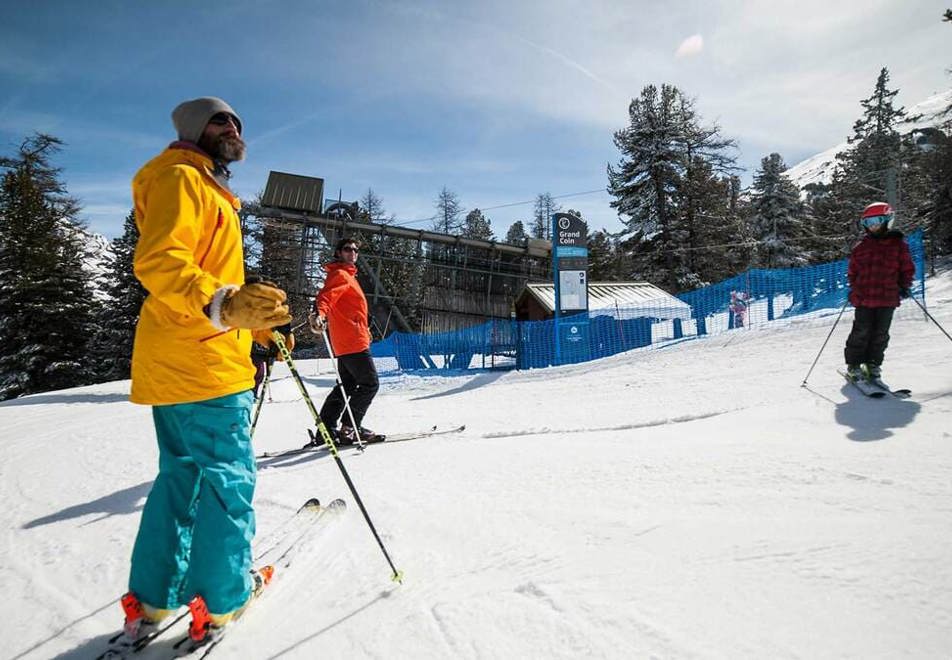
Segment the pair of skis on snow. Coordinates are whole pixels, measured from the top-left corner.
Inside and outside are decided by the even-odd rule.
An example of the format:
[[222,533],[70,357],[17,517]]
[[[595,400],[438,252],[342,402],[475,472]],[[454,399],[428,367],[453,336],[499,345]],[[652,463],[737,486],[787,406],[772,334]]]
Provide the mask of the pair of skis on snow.
[[[434,426],[428,429],[412,432],[385,436],[384,440],[377,442],[366,443],[364,447],[377,444],[391,444],[399,442],[443,435],[459,433],[465,430],[466,425],[457,425],[459,426],[443,427]],[[317,452],[328,452],[327,446],[319,441],[312,435],[312,440],[306,445],[296,448],[266,452],[254,456],[257,460]],[[351,445],[343,445],[346,447]]]
[[883,398],[889,396],[900,399],[910,398],[911,394],[911,390],[906,388],[894,389],[882,380],[878,378],[869,380],[865,379],[854,379],[844,370],[838,368],[837,372],[867,397],[874,398]]
[[[310,498],[300,508],[273,531],[262,543],[254,557],[254,563],[259,566],[256,572],[267,577],[263,585],[251,596],[255,600],[271,581],[273,575],[281,573],[290,566],[293,557],[308,538],[315,533],[315,527],[331,514],[341,513],[347,509],[343,499],[336,499],[324,506],[317,498]],[[182,608],[181,612],[170,617],[147,635],[131,643],[125,642],[122,632],[110,639],[108,648],[95,659],[101,660],[133,657],[172,629],[180,628],[179,624],[194,612],[189,608]],[[207,657],[223,638],[226,632],[239,618],[243,618],[254,605],[253,599],[242,613],[214,635],[197,639],[190,632],[173,644],[168,658],[192,657],[199,659]]]

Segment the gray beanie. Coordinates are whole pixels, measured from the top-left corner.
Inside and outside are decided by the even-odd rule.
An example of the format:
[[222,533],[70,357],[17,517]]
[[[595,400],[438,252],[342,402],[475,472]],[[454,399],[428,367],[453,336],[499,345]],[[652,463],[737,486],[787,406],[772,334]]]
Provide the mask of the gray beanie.
[[240,135],[242,128],[241,121],[236,112],[222,99],[214,97],[202,97],[187,101],[178,105],[172,112],[172,121],[180,139],[194,143],[198,143],[210,119],[216,114],[224,112],[234,117]]

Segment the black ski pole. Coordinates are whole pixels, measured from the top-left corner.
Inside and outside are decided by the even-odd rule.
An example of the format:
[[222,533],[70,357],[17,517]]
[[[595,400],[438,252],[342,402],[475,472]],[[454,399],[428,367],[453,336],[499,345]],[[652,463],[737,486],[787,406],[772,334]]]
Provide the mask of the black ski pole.
[[371,519],[343,463],[336,446],[305,387],[303,381],[296,369],[290,354],[280,333],[273,330],[273,339],[285,361],[293,379],[296,383],[317,426],[318,432],[338,466],[347,485],[355,499],[376,541],[387,561],[392,572],[391,580],[402,583],[403,573],[396,568]]
[[927,310],[915,297],[910,295],[910,297],[922,310],[925,314],[938,328],[942,333],[952,341],[952,337]]
[[264,393],[270,379],[272,364],[269,360],[266,364],[266,373],[259,390],[258,398],[250,430],[250,437],[253,438],[256,426],[264,401]]
[[272,395],[270,387],[270,379],[271,371],[273,367],[274,363],[274,357],[268,359],[267,363],[268,377],[267,382],[266,380],[267,386],[268,401],[269,403],[273,402]]
[[326,330],[322,329],[321,333],[325,343],[335,375],[336,385],[340,390],[341,395],[344,401],[345,407],[351,422],[351,427],[354,431],[355,437],[355,444],[361,452],[365,450],[365,444],[361,438],[360,429],[355,420],[350,403],[350,396],[346,391],[340,377],[340,373],[336,361],[336,357],[334,353]]
[[825,348],[849,302],[848,297],[842,307],[822,346],[809,370],[800,386],[805,388],[808,379],[816,365],[822,353]]

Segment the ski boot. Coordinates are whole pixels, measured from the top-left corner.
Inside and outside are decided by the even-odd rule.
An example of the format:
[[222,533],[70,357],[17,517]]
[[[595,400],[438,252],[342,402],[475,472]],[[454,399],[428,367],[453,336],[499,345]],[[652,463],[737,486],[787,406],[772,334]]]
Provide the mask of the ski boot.
[[869,364],[865,364],[864,367],[865,377],[867,381],[872,382],[876,381],[881,379],[882,375],[881,365]]
[[[346,445],[358,444],[358,435],[351,426],[341,425],[339,433],[339,444]],[[380,442],[384,441],[386,436],[377,433],[364,427],[360,427],[359,432],[359,442],[365,444]]]
[[863,369],[860,365],[848,365],[846,373],[847,378],[853,382],[857,382],[861,380],[865,380],[867,378],[866,374]]
[[191,622],[188,633],[188,638],[182,641],[188,643],[185,652],[191,652],[198,648],[215,642],[223,636],[225,628],[228,624],[240,617],[263,590],[273,577],[274,567],[269,565],[251,571],[253,581],[251,594],[242,606],[230,612],[223,614],[214,614],[209,612],[206,602],[201,595],[197,595],[189,602],[188,606],[191,616]]
[[171,614],[173,610],[160,610],[143,604],[133,592],[127,592],[120,600],[125,617],[122,632],[109,640],[109,649],[98,658],[122,658],[134,653],[146,646],[159,631],[159,625],[164,618]]

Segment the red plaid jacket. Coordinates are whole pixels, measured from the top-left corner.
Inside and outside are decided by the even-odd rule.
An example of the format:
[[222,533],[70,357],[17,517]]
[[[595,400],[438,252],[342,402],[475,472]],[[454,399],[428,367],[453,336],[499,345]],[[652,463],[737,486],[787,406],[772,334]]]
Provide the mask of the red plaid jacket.
[[902,233],[897,231],[890,231],[885,236],[877,237],[869,234],[853,248],[849,259],[848,270],[848,278],[850,289],[849,301],[855,307],[898,307],[900,303],[900,289],[911,287],[915,270],[910,251]]

